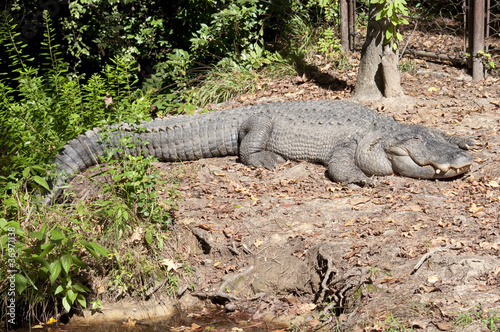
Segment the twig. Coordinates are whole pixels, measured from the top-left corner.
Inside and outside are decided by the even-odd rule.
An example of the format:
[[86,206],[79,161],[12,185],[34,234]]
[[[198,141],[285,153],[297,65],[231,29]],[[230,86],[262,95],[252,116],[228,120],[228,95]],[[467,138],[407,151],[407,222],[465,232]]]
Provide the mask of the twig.
[[439,251],[443,251],[448,249],[450,247],[448,246],[444,247],[433,248],[428,252],[422,256],[422,257],[417,263],[412,270],[413,271],[409,274],[412,275],[421,267],[424,262],[428,259],[435,253]]
[[415,26],[412,32],[408,38],[406,43],[400,54],[399,60],[401,60],[403,56],[406,49],[407,48],[412,36],[413,36],[414,33],[418,24],[418,21],[417,23],[416,21]]

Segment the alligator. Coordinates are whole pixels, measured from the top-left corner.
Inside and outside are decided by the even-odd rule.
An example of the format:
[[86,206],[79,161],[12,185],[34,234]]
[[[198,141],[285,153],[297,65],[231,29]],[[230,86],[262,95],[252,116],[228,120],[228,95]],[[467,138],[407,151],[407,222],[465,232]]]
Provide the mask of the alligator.
[[[100,157],[110,148],[114,149],[116,157],[141,154],[154,156],[160,161],[171,162],[237,155],[242,163],[249,166],[271,169],[285,160],[304,161],[327,165],[327,175],[334,181],[344,184],[373,185],[373,176],[397,175],[422,179],[437,179],[454,177],[469,170],[473,160],[467,149],[473,144],[471,140],[445,134],[444,132],[419,125],[406,125],[359,104],[337,100],[317,100],[313,101],[295,101],[267,103],[193,115],[181,115],[144,122],[138,126],[123,124],[108,127],[108,134],[103,136],[103,129],[96,128],[70,141],[57,156],[54,161],[57,166],[52,191],[44,196],[44,202],[49,205],[62,193],[61,187],[78,173],[98,163]],[[124,136],[129,136],[136,145],[132,148],[121,148],[120,141]]]

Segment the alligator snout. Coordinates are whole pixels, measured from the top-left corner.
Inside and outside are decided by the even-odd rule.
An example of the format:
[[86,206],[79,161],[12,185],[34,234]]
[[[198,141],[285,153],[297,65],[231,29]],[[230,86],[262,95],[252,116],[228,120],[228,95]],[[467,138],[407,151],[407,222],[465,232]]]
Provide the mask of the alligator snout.
[[466,151],[460,150],[455,156],[451,157],[446,158],[452,161],[448,163],[430,163],[429,165],[433,167],[435,172],[435,177],[440,178],[444,178],[456,176],[466,172],[470,170],[473,160],[472,156]]

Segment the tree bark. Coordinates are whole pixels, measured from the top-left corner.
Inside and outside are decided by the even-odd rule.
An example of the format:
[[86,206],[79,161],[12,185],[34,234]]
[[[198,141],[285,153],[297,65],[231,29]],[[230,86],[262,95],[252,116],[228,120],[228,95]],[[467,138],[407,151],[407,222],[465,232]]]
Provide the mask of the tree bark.
[[366,39],[362,49],[360,65],[358,72],[357,82],[354,90],[353,97],[360,100],[376,100],[385,97],[391,98],[405,95],[400,84],[400,76],[398,66],[398,52],[393,50],[390,44],[384,45],[384,39],[385,33],[390,23],[386,18],[375,20],[376,14],[384,4],[370,4],[369,11],[369,18]]

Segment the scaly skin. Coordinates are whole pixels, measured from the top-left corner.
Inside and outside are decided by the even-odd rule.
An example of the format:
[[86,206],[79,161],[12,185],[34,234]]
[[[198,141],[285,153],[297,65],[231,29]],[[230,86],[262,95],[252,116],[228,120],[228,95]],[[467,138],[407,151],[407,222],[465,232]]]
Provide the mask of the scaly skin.
[[466,150],[472,144],[469,140],[447,135],[438,130],[424,127],[399,123],[362,105],[341,101],[294,101],[262,104],[190,116],[185,115],[145,122],[140,126],[146,129],[139,131],[126,124],[110,127],[112,133],[109,139],[101,140],[101,129],[91,130],[68,143],[54,161],[57,165],[57,173],[53,191],[46,195],[44,200],[48,205],[63,191],[56,188],[67,183],[74,175],[94,165],[107,148],[118,148],[120,138],[129,134],[136,143],[137,148],[116,153],[117,157],[127,154],[153,155],[161,161],[183,161],[234,155],[239,155],[245,165],[271,169],[284,160],[302,160],[322,164],[328,167],[328,175],[332,180],[342,183],[372,184],[372,175],[380,176],[394,174],[417,178],[430,179],[454,177],[467,171],[472,163],[472,157]]

